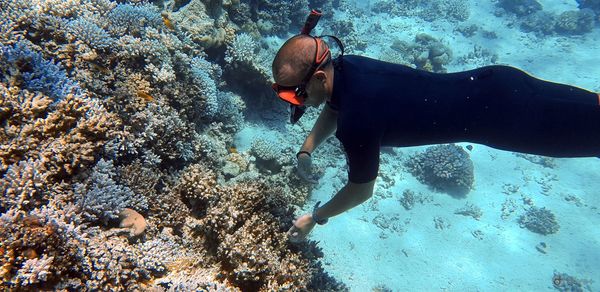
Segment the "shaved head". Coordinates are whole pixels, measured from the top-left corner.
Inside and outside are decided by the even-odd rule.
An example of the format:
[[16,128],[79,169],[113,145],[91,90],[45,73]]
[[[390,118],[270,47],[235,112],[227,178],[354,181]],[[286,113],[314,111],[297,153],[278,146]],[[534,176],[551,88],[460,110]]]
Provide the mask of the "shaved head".
[[[295,85],[302,81],[312,65],[315,59],[316,44],[314,38],[307,35],[296,35],[285,42],[276,55],[272,64],[273,77],[277,83],[286,86]],[[319,40],[325,49],[327,45],[323,41]]]

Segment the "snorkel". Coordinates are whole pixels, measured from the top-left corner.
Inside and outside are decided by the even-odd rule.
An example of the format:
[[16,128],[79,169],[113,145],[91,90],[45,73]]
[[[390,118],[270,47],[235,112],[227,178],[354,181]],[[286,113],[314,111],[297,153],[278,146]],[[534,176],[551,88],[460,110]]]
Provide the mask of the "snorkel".
[[[317,9],[312,9],[307,18],[304,25],[301,30],[300,34],[310,36],[311,31],[315,28],[322,15],[321,11]],[[306,106],[302,105],[299,106],[291,104],[290,107],[290,123],[294,124],[303,116],[306,111]]]
[[304,77],[298,85],[290,85],[284,86],[277,83],[272,83],[272,88],[279,98],[286,102],[290,103],[290,123],[295,124],[302,116],[306,110],[304,103],[308,95],[306,89],[314,73],[328,66],[332,62],[336,62],[332,59],[332,55],[328,45],[320,38],[325,37],[330,37],[336,42],[341,51],[341,56],[344,52],[343,44],[337,37],[330,35],[315,36],[309,35],[317,24],[322,14],[318,9],[313,9],[308,16],[304,25],[299,34],[293,37],[302,36],[307,36],[314,40],[316,47],[312,65],[306,73]]

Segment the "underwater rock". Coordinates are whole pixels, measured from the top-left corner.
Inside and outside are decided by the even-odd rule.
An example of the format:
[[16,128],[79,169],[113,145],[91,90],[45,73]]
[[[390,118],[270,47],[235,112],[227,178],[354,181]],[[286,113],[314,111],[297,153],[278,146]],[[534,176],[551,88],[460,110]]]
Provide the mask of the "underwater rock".
[[545,242],[541,242],[539,243],[535,246],[536,250],[543,254],[546,254],[547,252],[547,244]]

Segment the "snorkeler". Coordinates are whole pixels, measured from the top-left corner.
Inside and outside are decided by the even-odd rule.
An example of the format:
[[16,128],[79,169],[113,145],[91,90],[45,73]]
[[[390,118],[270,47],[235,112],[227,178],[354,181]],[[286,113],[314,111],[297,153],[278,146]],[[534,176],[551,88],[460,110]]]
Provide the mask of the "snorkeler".
[[[321,37],[310,36],[310,32],[318,20],[319,12],[313,11],[301,33],[286,41],[275,56],[272,67],[275,82],[273,88],[279,97],[291,105],[291,121],[296,122],[301,116],[305,107],[326,104],[297,154],[299,176],[314,183],[310,173],[311,154],[322,142],[335,133],[346,153],[348,166],[348,182],[334,197],[322,206],[317,203],[312,213],[298,217],[289,232],[290,241],[303,241],[316,224],[325,224],[328,219],[361,204],[372,196],[379,165],[380,147],[385,146],[412,146],[445,143],[466,142],[480,143],[498,149],[557,157],[600,157],[600,95],[577,87],[537,79],[518,69],[506,66],[489,66],[457,73],[439,74],[359,56],[345,55],[333,59],[328,46]],[[339,39],[333,37],[340,47]]]

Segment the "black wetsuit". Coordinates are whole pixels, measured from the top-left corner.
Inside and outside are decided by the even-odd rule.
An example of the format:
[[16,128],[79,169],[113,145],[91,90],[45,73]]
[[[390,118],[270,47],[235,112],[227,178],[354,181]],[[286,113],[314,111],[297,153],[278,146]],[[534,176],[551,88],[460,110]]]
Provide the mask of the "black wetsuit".
[[598,94],[575,87],[539,80],[517,69],[506,66],[490,66],[463,72],[444,74],[433,73],[363,57],[351,55],[336,59],[332,99],[328,104],[339,111],[336,136],[344,146],[348,158],[349,180],[355,183],[363,183],[376,179],[379,163],[380,146],[410,146],[459,142],[470,142],[483,144],[499,149],[557,157],[600,156],[600,110]]

